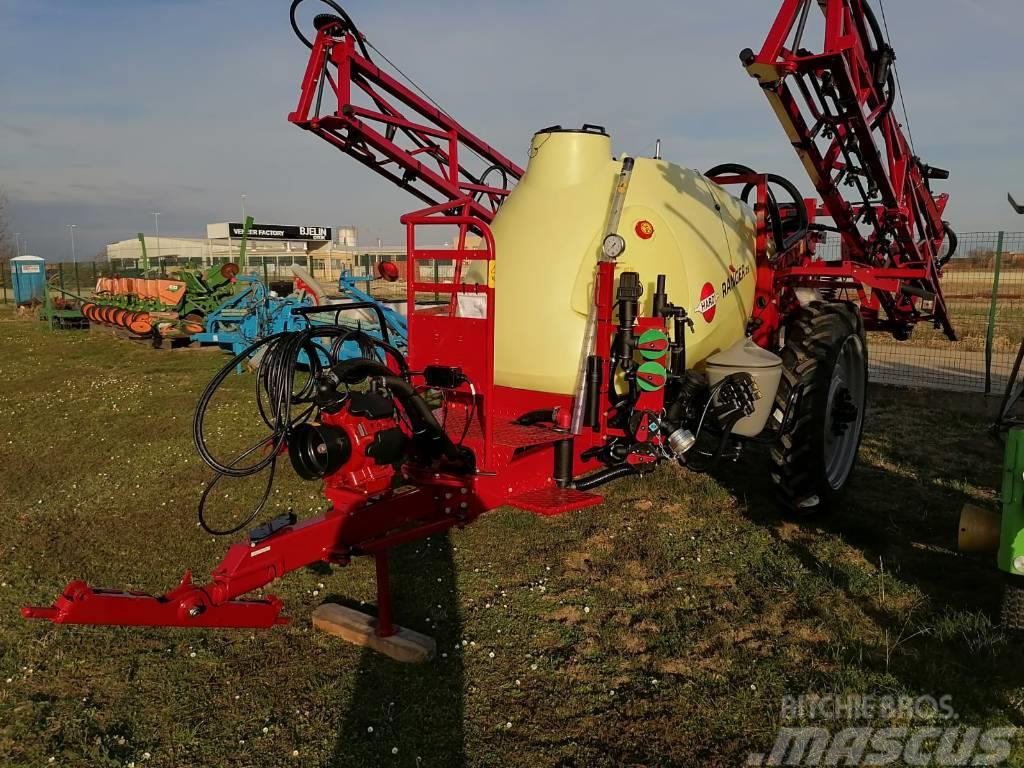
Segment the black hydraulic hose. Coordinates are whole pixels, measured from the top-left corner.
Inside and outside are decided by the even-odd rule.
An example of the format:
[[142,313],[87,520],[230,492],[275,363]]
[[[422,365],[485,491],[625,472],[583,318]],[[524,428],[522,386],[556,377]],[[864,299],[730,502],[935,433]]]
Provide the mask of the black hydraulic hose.
[[890,113],[894,105],[897,91],[894,73],[890,72],[887,81],[887,91],[885,95],[885,100],[884,107],[878,114],[872,127],[876,126],[886,116]]
[[514,423],[524,426],[531,426],[542,423],[554,423],[555,417],[553,409],[539,409],[530,411],[523,414],[516,419]]
[[[774,195],[769,188],[769,216],[778,253],[781,253],[787,250],[806,236],[809,224],[808,215],[800,191],[791,181],[777,174],[764,174],[768,183],[782,188],[793,200],[797,218],[796,230],[788,237],[784,236],[782,219],[779,207]],[[745,165],[736,163],[724,163],[709,169],[704,175],[710,177],[728,174],[743,175],[756,175],[757,171]],[[748,202],[749,194],[755,187],[751,184],[747,184],[739,195],[744,202]]]
[[[776,199],[770,187],[768,193],[768,220],[772,227],[773,237],[778,251],[783,251],[782,246],[784,239],[781,217]],[[757,171],[747,166],[736,163],[725,163],[714,166],[704,174],[709,177],[725,174],[746,175],[755,175]],[[744,202],[748,202],[748,196],[754,185],[746,184],[743,189],[740,196]]]
[[357,358],[343,361],[332,367],[332,373],[342,382],[350,384],[357,383],[370,376],[381,377],[384,382],[401,404],[407,415],[413,423],[415,432],[425,436],[433,443],[437,445],[445,456],[454,462],[464,462],[467,456],[465,451],[461,451],[453,442],[438,422],[430,407],[409,381],[396,375],[386,366],[374,360]]
[[[198,521],[203,530],[213,535],[233,535],[248,526],[264,508],[269,498],[276,473],[276,461],[291,426],[306,419],[313,409],[308,407],[293,420],[290,416],[292,399],[291,382],[288,383],[286,396],[271,404],[270,412],[264,407],[261,387],[280,380],[279,372],[270,369],[278,366],[278,355],[273,352],[289,334],[279,333],[255,342],[233,358],[212,379],[200,397],[193,422],[193,437],[199,454],[215,473],[202,492],[198,505]],[[256,378],[258,408],[264,421],[271,429],[271,433],[252,445],[226,464],[213,457],[206,444],[203,427],[206,413],[213,396],[224,380],[237,366],[261,348],[266,348]],[[269,467],[268,478],[260,501],[238,525],[223,529],[214,528],[207,521],[205,512],[207,499],[222,477],[228,476],[239,478],[253,475]],[[264,457],[252,465],[237,467],[241,462],[261,449],[265,449]],[[301,400],[306,393],[305,387],[297,399]]]
[[947,254],[938,261],[938,267],[942,268],[953,258],[957,251],[958,247],[958,238],[956,233],[948,222],[943,222],[943,228],[947,236],[948,242]]
[[770,173],[765,175],[768,182],[784,189],[793,199],[797,217],[797,223],[795,231],[781,242],[780,251],[783,252],[787,250],[806,236],[809,224],[807,211],[801,194],[798,188],[786,178],[779,175]]
[[[362,35],[350,17],[344,9],[332,0],[319,0],[330,8],[342,19],[346,27],[352,34],[362,54],[368,61],[372,61]],[[309,48],[313,49],[313,43],[307,39],[300,29],[296,20],[296,10],[303,0],[293,0],[289,12],[292,29],[298,38]]]
[[[487,179],[494,171],[501,175],[501,189],[509,190],[509,177],[505,168],[497,164],[492,164],[481,173],[476,183],[482,186],[487,186]],[[473,200],[481,201],[486,193],[482,190],[477,190],[473,195]],[[503,201],[503,198],[499,198],[495,207],[499,207]]]
[[712,454],[703,454],[708,457],[705,461],[687,461],[683,464],[692,471],[700,473],[706,472],[715,466],[721,458],[729,442],[734,427],[744,416],[744,412],[740,411],[735,413],[726,419],[725,423],[721,425],[722,433],[718,445]]
[[[310,325],[303,330],[279,333],[256,341],[230,360],[211,380],[199,398],[193,422],[193,438],[200,456],[214,472],[214,476],[207,484],[200,498],[198,509],[199,521],[203,529],[214,535],[232,534],[245,528],[264,508],[269,498],[275,475],[277,459],[295,427],[309,420],[316,412],[317,383],[325,369],[335,362],[345,341],[354,341],[363,349],[375,347],[395,356],[401,370],[408,371],[403,355],[393,347],[361,331],[335,325]],[[269,433],[230,460],[224,461],[213,456],[206,443],[204,425],[207,412],[214,395],[234,369],[256,353],[262,354],[255,377],[257,408],[263,421],[270,429]],[[214,529],[206,522],[205,505],[212,490],[224,476],[239,478],[251,476],[269,468],[267,483],[260,501],[238,526],[222,530]],[[296,375],[300,358],[304,353],[309,375],[296,391]],[[263,454],[255,463],[239,466],[247,459],[257,453]],[[377,362],[370,360],[375,364],[390,374],[391,370]]]
[[275,460],[271,462],[269,471],[263,494],[257,506],[253,508],[243,521],[232,527],[221,529],[214,528],[207,522],[205,509],[207,498],[224,475],[219,473],[214,475],[213,479],[207,483],[201,495],[198,507],[198,521],[202,529],[211,535],[218,536],[232,535],[244,529],[258,516],[265,506],[269,498],[274,482],[276,471],[276,455]]
[[[888,44],[875,14],[868,0],[863,0],[862,5],[865,17],[874,39],[874,48],[870,53],[872,58],[877,58]],[[887,80],[887,88],[886,99],[884,108],[879,114],[875,124],[881,121],[886,115],[890,113],[895,101],[897,88],[894,73],[890,71]],[[895,56],[890,47],[889,51],[892,56],[890,63],[890,69],[894,67]]]
[[[230,360],[211,380],[200,396],[193,420],[193,439],[201,457],[217,474],[235,477],[244,477],[260,471],[270,465],[286,440],[286,432],[277,421],[280,410],[273,414],[273,407],[268,411],[263,404],[262,387],[277,379],[276,373],[270,371],[267,359],[271,348],[288,334],[280,333],[257,341]],[[213,457],[206,444],[204,432],[205,417],[211,400],[226,378],[241,364],[260,349],[266,347],[260,366],[261,370],[256,377],[257,387],[257,401],[261,415],[265,423],[274,429],[271,435],[263,439],[230,462],[226,464]],[[242,459],[271,442],[270,453],[254,465],[238,468],[237,465]],[[289,387],[287,403],[290,407],[292,393]]]
[[868,0],[863,0],[862,5],[865,17],[871,30],[874,41],[874,47],[871,53],[878,53],[886,43],[881,27]]
[[638,470],[631,465],[620,465],[595,472],[572,483],[571,487],[576,490],[583,491],[587,491],[617,479],[631,475],[638,474]]
[[708,454],[708,458],[704,462],[696,461],[690,461],[683,464],[692,471],[700,473],[706,472],[716,465],[721,458],[730,438],[732,428],[738,419],[734,420],[724,428],[719,442],[715,450],[712,454]]

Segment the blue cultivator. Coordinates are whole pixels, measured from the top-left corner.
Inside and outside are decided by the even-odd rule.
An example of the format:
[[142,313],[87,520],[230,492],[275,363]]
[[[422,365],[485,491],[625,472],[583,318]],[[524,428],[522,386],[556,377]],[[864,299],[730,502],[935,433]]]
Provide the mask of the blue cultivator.
[[[331,295],[301,267],[293,266],[295,278],[295,291],[287,297],[275,296],[261,279],[252,275],[237,275],[234,281],[247,286],[208,314],[204,331],[191,336],[192,340],[204,344],[215,344],[236,357],[261,339],[278,333],[300,331],[317,322],[331,322],[359,329],[377,338],[382,338],[381,325],[386,327],[388,340],[405,353],[407,346],[407,327],[405,318],[398,312],[379,303],[356,285],[373,278],[341,277],[336,295]],[[311,306],[338,305],[337,315],[307,314],[302,311]],[[355,343],[342,346],[342,357],[358,357],[362,352]]]

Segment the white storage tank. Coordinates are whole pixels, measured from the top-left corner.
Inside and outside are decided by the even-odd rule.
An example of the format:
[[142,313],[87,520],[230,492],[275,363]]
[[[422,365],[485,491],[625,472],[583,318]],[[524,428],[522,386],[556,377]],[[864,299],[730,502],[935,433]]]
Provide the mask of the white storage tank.
[[358,247],[358,231],[356,226],[341,225],[335,228],[336,236],[336,245],[339,247],[349,247],[354,248]]

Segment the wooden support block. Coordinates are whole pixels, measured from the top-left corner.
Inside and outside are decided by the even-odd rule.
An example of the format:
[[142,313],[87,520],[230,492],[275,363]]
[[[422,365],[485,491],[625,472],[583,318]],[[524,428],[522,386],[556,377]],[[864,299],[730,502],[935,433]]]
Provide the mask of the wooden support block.
[[406,663],[420,663],[431,660],[436,652],[436,643],[433,638],[403,627],[395,626],[395,633],[387,637],[379,637],[375,632],[377,619],[365,613],[338,604],[326,603],[313,610],[313,623],[314,627],[351,643],[378,651],[398,661]]

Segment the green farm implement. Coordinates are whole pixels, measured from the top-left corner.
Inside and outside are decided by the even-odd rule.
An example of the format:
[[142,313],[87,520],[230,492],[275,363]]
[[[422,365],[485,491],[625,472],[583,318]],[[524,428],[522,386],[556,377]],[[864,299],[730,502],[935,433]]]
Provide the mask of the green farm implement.
[[205,316],[229,298],[234,292],[234,278],[240,270],[235,263],[212,266],[204,271],[183,271],[173,279],[136,277],[106,277],[98,279],[94,298],[82,305],[82,312],[89,321],[125,328],[138,337],[152,337],[157,344],[163,339],[187,338],[203,330]]

